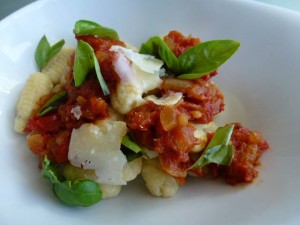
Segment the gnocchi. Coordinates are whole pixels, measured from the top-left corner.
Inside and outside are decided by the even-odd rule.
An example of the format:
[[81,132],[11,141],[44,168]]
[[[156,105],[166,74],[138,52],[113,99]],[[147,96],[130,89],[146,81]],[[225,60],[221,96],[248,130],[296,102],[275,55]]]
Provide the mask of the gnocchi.
[[45,95],[50,93],[53,87],[52,81],[51,80],[49,76],[45,74],[40,72],[36,72],[36,73],[31,74],[27,80],[25,86],[22,91],[21,96],[17,105],[17,110],[14,126],[14,130],[19,133],[23,133],[24,129],[25,129],[28,118],[29,118],[34,110],[38,108],[38,102],[41,97]]
[[147,188],[152,195],[160,197],[171,197],[175,195],[177,193],[179,186],[175,178],[169,175],[163,171],[159,163],[158,159],[143,159],[142,169],[142,173],[141,173],[144,180]]

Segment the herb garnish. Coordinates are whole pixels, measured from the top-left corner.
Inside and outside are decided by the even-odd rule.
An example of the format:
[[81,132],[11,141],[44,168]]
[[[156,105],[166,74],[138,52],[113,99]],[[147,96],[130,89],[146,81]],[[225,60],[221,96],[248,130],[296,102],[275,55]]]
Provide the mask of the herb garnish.
[[35,52],[35,60],[41,72],[42,70],[51,58],[59,52],[63,46],[65,42],[63,39],[58,42],[52,46],[50,46],[50,45],[45,35],[44,35],[39,42]]
[[60,92],[59,92],[50,98],[41,108],[38,114],[40,116],[44,115],[49,112],[57,108],[61,105],[65,103],[67,95],[67,91],[62,91]]
[[80,20],[75,23],[75,25],[74,32],[76,36],[89,35],[91,35],[99,37],[106,37],[116,40],[120,39],[119,38],[118,33],[114,30],[110,28],[104,27],[92,21],[84,20]]
[[211,41],[203,42],[189,49],[177,58],[175,55],[165,43],[162,38],[158,36],[154,36],[141,46],[140,53],[153,55],[163,60],[166,65],[167,69],[177,77],[183,79],[194,79],[199,78],[212,72],[216,70],[232,56],[240,46],[240,43],[234,40],[215,40]]
[[72,181],[68,180],[60,181],[57,169],[51,162],[47,157],[45,157],[42,165],[43,167],[42,176],[48,179],[52,182],[53,186],[53,190],[56,196],[63,202],[68,205],[79,206],[83,206],[85,207],[93,205],[99,202],[102,197],[102,193],[97,183],[86,179]]
[[234,153],[234,149],[233,145],[229,144],[232,133],[234,128],[233,124],[223,127],[219,127],[216,131],[213,137],[201,156],[194,164],[191,168],[196,168],[203,167],[211,163],[215,163],[221,165],[228,166],[230,165],[233,158]]
[[110,92],[102,75],[100,68],[99,63],[93,49],[89,44],[85,42],[80,40],[78,43],[75,53],[75,60],[73,70],[75,86],[78,87],[82,85],[82,84],[85,80],[89,72],[93,69],[95,69],[98,80],[103,91],[104,95],[109,95]]

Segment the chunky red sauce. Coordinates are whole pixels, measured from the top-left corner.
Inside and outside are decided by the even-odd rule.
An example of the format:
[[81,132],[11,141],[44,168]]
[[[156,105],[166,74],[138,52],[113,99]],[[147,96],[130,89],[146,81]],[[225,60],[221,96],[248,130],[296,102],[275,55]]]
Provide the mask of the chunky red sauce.
[[[64,163],[68,161],[67,157],[71,133],[73,128],[79,128],[84,123],[93,122],[108,117],[108,105],[102,95],[102,91],[96,76],[90,75],[81,87],[75,88],[73,85],[73,80],[70,78],[64,88],[68,92],[67,97],[67,102],[59,107],[57,110],[43,116],[38,116],[36,111],[30,118],[25,129],[25,132],[31,133],[28,138],[28,144],[31,150],[42,158],[46,155],[55,162],[60,163]],[[53,94],[44,97],[41,105],[49,99]]]
[[198,44],[200,44],[200,39],[198,38],[194,38],[191,36],[185,37],[184,35],[177,31],[170,31],[169,34],[164,37],[164,41],[177,57],[192,47]]
[[119,40],[114,40],[107,38],[97,38],[93,36],[89,35],[85,36],[81,36],[75,37],[79,40],[82,40],[88,43],[92,46],[95,51],[96,56],[99,62],[101,70],[101,72],[108,86],[111,91],[115,91],[116,85],[120,80],[119,76],[118,76],[113,67],[112,63],[116,56],[115,55],[116,53],[108,50],[114,45],[119,45],[125,47],[125,43]]
[[[187,170],[195,161],[195,154],[191,152],[194,146],[200,143],[194,136],[195,127],[190,122],[204,124],[213,121],[214,117],[224,110],[224,97],[218,87],[211,81],[211,77],[217,75],[215,71],[203,77],[193,80],[183,80],[172,78],[165,78],[160,88],[156,90],[158,96],[174,92],[183,92],[183,99],[174,106],[158,106],[150,102],[133,109],[126,116],[126,122],[132,136],[137,143],[159,153],[160,163],[165,172],[177,178],[178,182],[183,183],[187,174]],[[72,71],[67,77],[67,82],[63,89],[67,91],[67,102],[54,111],[43,116],[37,116],[37,111],[33,113],[24,131],[31,134],[28,137],[28,145],[33,152],[42,158],[46,155],[56,163],[67,163],[68,150],[72,129],[78,128],[84,123],[94,122],[109,117],[108,110],[109,99],[103,96],[98,80],[94,74],[89,75],[83,85],[78,88],[74,87]],[[231,140],[235,148],[234,159],[229,167],[225,167],[212,164],[200,169],[192,171],[202,177],[209,173],[215,176],[223,176],[230,185],[242,182],[252,182],[257,175],[256,167],[259,163],[259,159],[263,151],[269,148],[267,143],[259,133],[243,128],[240,124],[236,124]],[[111,91],[114,91],[120,79],[115,71],[112,63],[116,56],[114,52],[108,51],[112,45],[118,45],[125,46],[124,42],[88,36],[76,37],[90,44],[94,49],[101,68],[102,73]],[[200,43],[200,39],[184,36],[178,32],[172,31],[163,39],[177,57],[192,47]],[[40,101],[41,107],[53,94],[43,97]],[[74,60],[70,59],[71,68]],[[208,134],[209,140],[213,134]],[[199,158],[202,153],[197,153]]]

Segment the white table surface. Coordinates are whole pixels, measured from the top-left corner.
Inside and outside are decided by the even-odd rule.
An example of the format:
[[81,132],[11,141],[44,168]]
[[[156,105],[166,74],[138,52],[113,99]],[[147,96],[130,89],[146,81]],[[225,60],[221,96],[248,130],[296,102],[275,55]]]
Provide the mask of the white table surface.
[[[12,13],[21,8],[32,2],[37,1],[35,0],[0,0],[0,20],[1,20]],[[261,2],[267,4],[275,5],[276,6],[285,8],[290,10],[294,10],[300,12],[300,0],[251,0]],[[242,1],[244,0],[239,0]]]

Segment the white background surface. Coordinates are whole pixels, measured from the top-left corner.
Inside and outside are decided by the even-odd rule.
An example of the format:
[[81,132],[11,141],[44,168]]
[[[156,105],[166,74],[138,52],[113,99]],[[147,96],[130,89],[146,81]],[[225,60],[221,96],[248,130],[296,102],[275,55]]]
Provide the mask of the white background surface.
[[[45,224],[187,224],[225,224],[251,225],[255,224],[268,225],[300,225],[300,182],[299,175],[300,167],[299,140],[300,80],[299,46],[300,34],[300,13],[250,1],[190,1],[190,5],[183,1],[166,1],[154,0],[141,3],[137,0],[123,1],[100,1],[50,0],[38,2],[1,21],[0,26],[0,132],[1,136],[0,165],[1,176],[0,195],[0,224]],[[155,198],[149,195],[141,180],[136,181],[124,188],[120,196],[89,208],[73,208],[62,205],[54,198],[48,181],[41,178],[37,166],[36,158],[28,150],[23,136],[15,134],[12,130],[15,105],[25,80],[30,73],[36,70],[33,54],[37,42],[45,32],[51,43],[64,37],[68,45],[75,45],[72,30],[75,21],[80,18],[90,19],[118,30],[122,39],[137,45],[146,40],[149,36],[166,33],[171,29],[177,29],[187,34],[191,33],[203,40],[230,38],[241,41],[241,47],[236,55],[219,70],[220,74],[215,81],[225,93],[226,105],[225,121],[240,121],[248,127],[261,131],[270,143],[271,150],[263,156],[263,164],[260,168],[260,177],[251,186],[231,188],[220,181],[201,181],[191,178],[186,186],[182,187],[176,196],[170,199]]]

